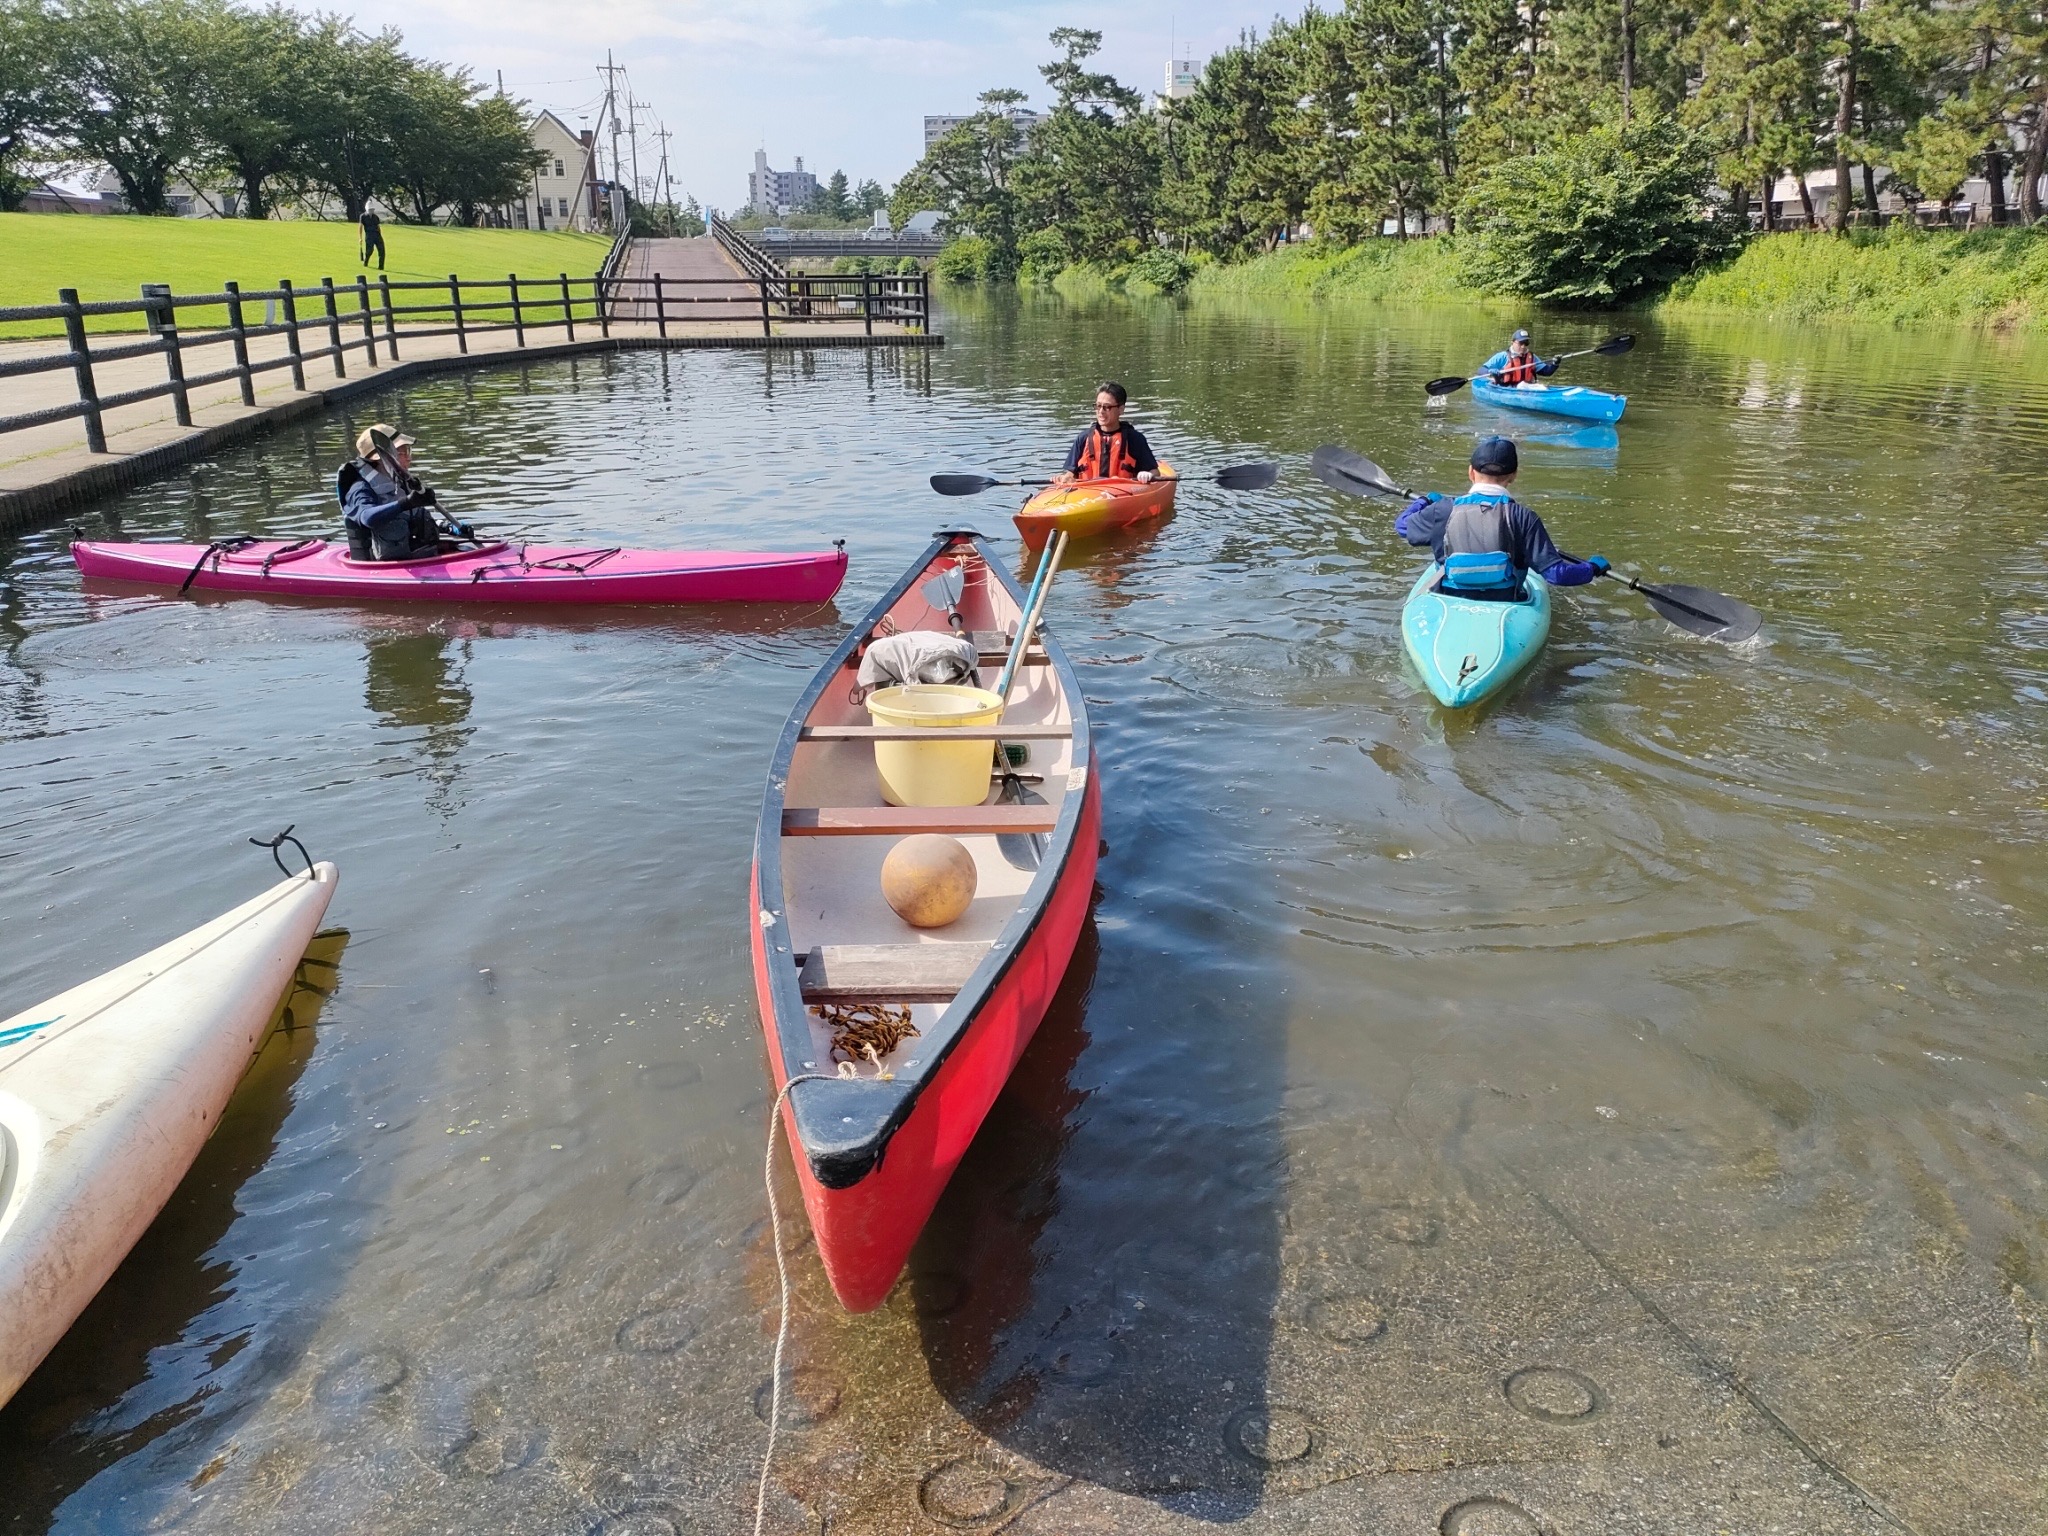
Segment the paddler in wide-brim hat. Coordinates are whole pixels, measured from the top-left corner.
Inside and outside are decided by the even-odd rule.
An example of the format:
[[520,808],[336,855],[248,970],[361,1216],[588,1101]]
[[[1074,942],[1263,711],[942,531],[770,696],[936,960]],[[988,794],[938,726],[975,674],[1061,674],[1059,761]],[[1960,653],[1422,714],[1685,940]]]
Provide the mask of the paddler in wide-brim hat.
[[381,421],[364,430],[355,440],[356,456],[337,471],[336,489],[353,559],[388,561],[414,559],[440,553],[440,532],[433,511],[439,500],[411,471],[411,449],[416,439]]

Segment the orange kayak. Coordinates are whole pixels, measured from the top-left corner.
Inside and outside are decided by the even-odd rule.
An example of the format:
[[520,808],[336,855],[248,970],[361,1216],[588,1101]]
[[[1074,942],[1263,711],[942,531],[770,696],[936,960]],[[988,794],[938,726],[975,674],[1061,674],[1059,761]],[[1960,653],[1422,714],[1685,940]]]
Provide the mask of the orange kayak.
[[1013,518],[1027,548],[1035,550],[1045,545],[1055,531],[1064,529],[1072,539],[1086,538],[1119,529],[1172,511],[1177,483],[1170,465],[1160,464],[1161,478],[1147,483],[1124,479],[1091,480],[1047,488],[1030,498]]

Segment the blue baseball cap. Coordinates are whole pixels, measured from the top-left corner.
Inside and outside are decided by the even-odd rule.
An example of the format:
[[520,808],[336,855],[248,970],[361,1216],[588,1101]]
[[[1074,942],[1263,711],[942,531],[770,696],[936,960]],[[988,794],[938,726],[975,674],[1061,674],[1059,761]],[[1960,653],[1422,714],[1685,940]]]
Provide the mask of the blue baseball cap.
[[1512,334],[1511,341],[1526,341],[1530,339],[1530,333],[1525,329],[1518,329]]
[[1515,474],[1518,470],[1518,451],[1512,439],[1500,436],[1482,438],[1476,445],[1470,459],[1471,468],[1483,474]]

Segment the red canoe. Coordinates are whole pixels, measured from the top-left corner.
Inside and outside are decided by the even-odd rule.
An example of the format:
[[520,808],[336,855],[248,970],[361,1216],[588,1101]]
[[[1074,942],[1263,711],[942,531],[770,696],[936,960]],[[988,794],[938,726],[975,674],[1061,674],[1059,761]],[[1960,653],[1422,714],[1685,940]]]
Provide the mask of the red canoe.
[[82,573],[89,578],[267,596],[323,597],[353,600],[571,604],[816,603],[833,597],[848,566],[844,547],[808,552],[663,552],[610,547],[495,543],[418,560],[384,562],[351,560],[345,546],[315,538],[296,542],[227,540],[216,544],[74,542],[70,549]]
[[[992,786],[988,804],[956,809],[884,805],[873,758],[876,737],[924,734],[875,728],[852,698],[862,643],[875,634],[949,627],[921,590],[935,575],[958,568],[965,578],[960,611],[982,648],[982,686],[993,686],[1024,596],[976,534],[943,532],[844,640],[795,705],[772,760],[756,843],[749,919],[757,994],[776,1089],[798,1076],[838,1072],[831,1009],[906,1009],[916,1031],[879,1058],[843,1069],[857,1076],[797,1083],[784,1101],[783,1120],[821,1259],[841,1303],[855,1313],[875,1308],[889,1293],[934,1205],[1039,1023],[1067,968],[1090,904],[1099,848],[1100,800],[1085,705],[1072,667],[1052,638],[1026,655],[1001,726],[977,728],[987,739],[1026,746],[1029,761]],[[905,924],[881,898],[879,868],[898,838],[916,832],[945,832],[963,842],[977,867],[977,893],[967,913],[948,928],[921,930]]]

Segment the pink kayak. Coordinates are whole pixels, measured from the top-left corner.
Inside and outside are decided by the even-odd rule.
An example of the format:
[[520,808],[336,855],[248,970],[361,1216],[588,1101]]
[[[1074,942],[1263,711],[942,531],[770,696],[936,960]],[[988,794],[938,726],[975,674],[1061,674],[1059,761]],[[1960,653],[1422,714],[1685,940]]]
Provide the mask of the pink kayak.
[[386,562],[352,560],[345,544],[310,538],[292,543],[266,540],[214,544],[74,542],[70,550],[87,578],[235,593],[372,600],[554,604],[817,603],[835,595],[848,567],[842,540],[831,550],[794,552],[664,552],[611,547],[496,543],[422,559]]

